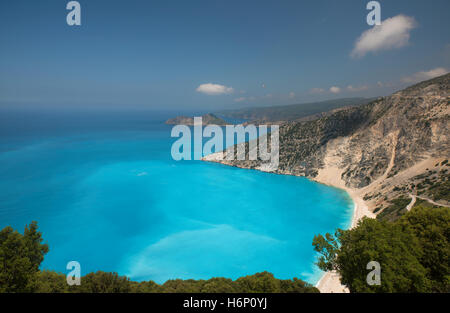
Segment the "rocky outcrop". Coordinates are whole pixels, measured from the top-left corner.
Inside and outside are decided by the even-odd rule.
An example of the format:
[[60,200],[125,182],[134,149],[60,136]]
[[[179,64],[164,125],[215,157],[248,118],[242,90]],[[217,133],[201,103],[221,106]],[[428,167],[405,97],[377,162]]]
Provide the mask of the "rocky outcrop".
[[[320,170],[326,169],[325,157],[328,156],[341,171],[341,177],[346,187],[367,190],[367,195],[372,201],[371,206],[379,205],[380,201],[381,191],[390,191],[393,186],[388,182],[395,182],[396,186],[408,183],[412,176],[418,175],[425,170],[414,165],[427,160],[436,160],[448,158],[450,151],[449,125],[450,117],[449,95],[450,73],[443,76],[409,87],[390,96],[377,99],[367,104],[338,111],[315,120],[287,122],[280,126],[280,158],[277,173],[299,175],[314,178]],[[220,161],[230,165],[246,168],[259,168],[261,161],[235,161]],[[413,172],[407,175],[402,172],[414,168]]]
[[[202,124],[205,125],[226,125],[227,123],[226,121],[214,115],[214,114],[209,113],[202,116]],[[174,118],[169,119],[165,122],[166,124],[183,125],[193,126],[194,124],[194,117],[179,116]]]

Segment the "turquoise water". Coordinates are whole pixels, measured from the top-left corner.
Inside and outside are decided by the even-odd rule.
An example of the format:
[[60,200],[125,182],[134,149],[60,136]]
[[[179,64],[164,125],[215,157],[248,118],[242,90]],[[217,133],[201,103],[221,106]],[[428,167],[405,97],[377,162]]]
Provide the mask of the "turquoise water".
[[26,113],[2,113],[0,120],[0,227],[11,225],[22,232],[26,223],[36,220],[50,249],[41,267],[66,273],[66,263],[74,259],[81,264],[82,275],[97,270],[114,271],[136,280],[153,280],[160,283],[172,278],[209,278],[217,276],[235,278],[266,270],[272,272],[278,278],[298,277],[315,284],[321,274],[314,264],[315,256],[311,243],[314,235],[332,231],[337,227],[346,228],[350,225],[353,204],[345,192],[298,177],[277,175],[198,161],[173,161],[170,156],[171,145],[176,139],[170,137],[171,127],[162,123],[170,113],[112,113],[108,114],[66,113],[24,114]]

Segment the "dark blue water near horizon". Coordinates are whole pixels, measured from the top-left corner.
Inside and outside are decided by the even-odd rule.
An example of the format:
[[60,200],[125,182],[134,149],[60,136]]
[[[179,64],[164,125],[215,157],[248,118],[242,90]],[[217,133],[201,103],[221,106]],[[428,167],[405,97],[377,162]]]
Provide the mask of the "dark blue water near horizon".
[[153,280],[160,283],[172,278],[206,279],[219,276],[234,278],[266,270],[272,272],[278,278],[298,277],[315,284],[321,274],[314,264],[315,258],[311,243],[314,235],[349,227],[353,206],[351,199],[344,191],[316,183],[300,177],[277,175],[198,161],[173,161],[170,154],[172,143],[177,139],[170,137],[171,126],[163,122],[180,112],[122,111],[0,111],[0,228],[10,225],[22,233],[25,225],[36,220],[50,249],[41,267],[66,273],[66,263],[73,260],[80,262],[83,275],[98,270],[118,272],[135,280]]

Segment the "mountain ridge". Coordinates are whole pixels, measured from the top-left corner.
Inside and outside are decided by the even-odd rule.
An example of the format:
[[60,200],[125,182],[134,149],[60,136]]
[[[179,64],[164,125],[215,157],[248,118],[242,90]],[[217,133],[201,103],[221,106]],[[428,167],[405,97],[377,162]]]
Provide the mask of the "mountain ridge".
[[[219,117],[211,113],[208,113],[201,116],[203,125],[218,125],[222,126],[228,124],[226,121]],[[169,119],[164,123],[168,124],[194,126],[194,119],[193,117],[181,116],[177,116],[177,117]]]
[[[435,172],[435,186],[449,181],[445,166],[434,166],[448,159],[450,148],[450,139],[448,135],[450,116],[449,101],[450,73],[442,76],[410,86],[389,96],[380,98],[363,105],[344,109],[314,120],[300,122],[296,121],[288,122],[280,126],[280,163],[276,173],[309,177],[320,182],[357,192],[366,202],[370,212],[380,213],[389,206],[390,201],[398,197],[421,192],[416,186],[419,182],[417,178],[422,175],[422,180],[427,179],[429,171]],[[264,169],[262,161],[213,160],[213,156],[207,160],[244,168]],[[438,201],[448,204],[448,194]],[[399,217],[391,214],[388,217],[393,219]]]
[[232,118],[245,119],[252,123],[256,122],[261,123],[285,121],[291,121],[304,119],[308,120],[320,117],[321,114],[338,109],[342,109],[346,107],[358,106],[371,101],[371,98],[343,98],[341,99],[336,99],[316,102],[312,102],[277,106],[257,107],[251,107],[239,109],[232,109],[219,111],[217,113],[225,117]]

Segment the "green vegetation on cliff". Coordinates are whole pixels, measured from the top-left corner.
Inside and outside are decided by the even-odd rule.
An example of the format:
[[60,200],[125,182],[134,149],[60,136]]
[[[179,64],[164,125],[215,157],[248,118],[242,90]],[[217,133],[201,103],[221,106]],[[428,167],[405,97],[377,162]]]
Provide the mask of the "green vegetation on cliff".
[[390,205],[377,215],[377,219],[381,219],[390,221],[394,221],[407,212],[406,208],[411,201],[411,198],[401,197],[395,199],[389,200]]

